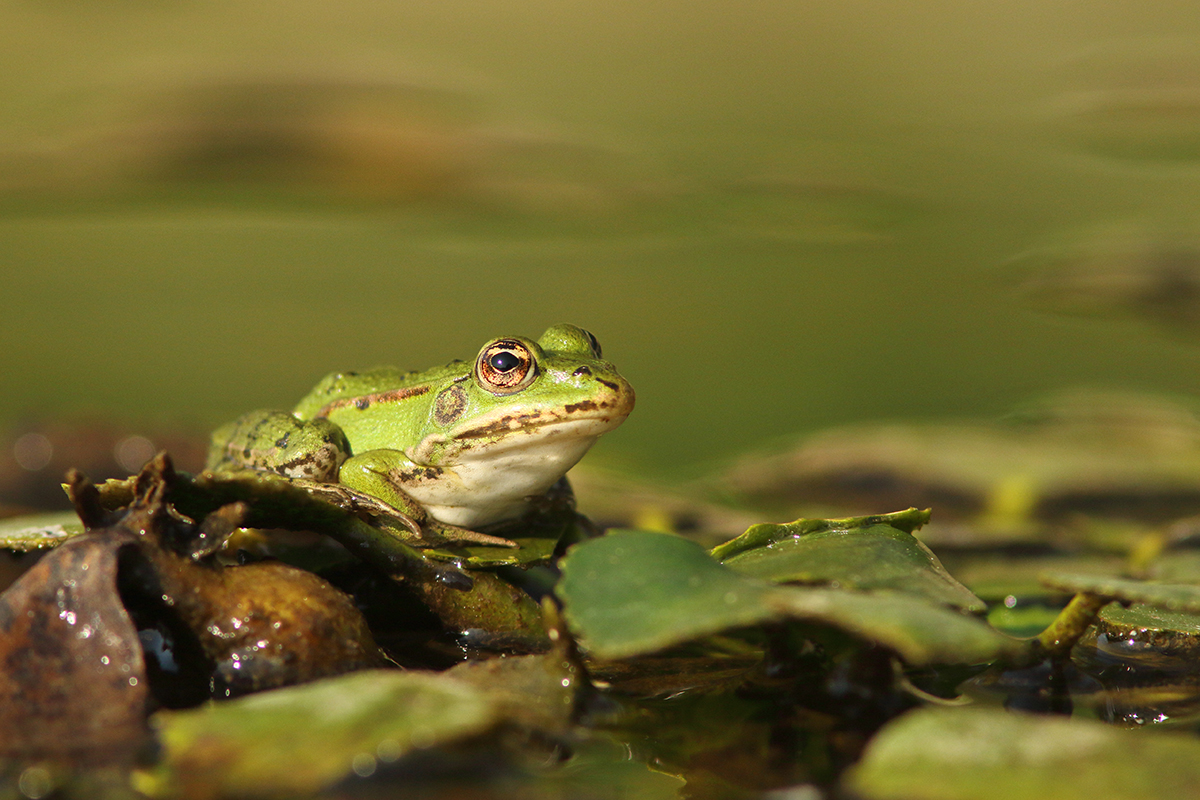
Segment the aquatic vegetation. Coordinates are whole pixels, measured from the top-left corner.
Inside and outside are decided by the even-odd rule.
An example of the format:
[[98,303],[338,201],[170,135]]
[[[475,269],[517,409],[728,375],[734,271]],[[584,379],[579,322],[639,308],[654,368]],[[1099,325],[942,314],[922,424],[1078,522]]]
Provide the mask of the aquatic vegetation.
[[[0,748],[7,779],[79,797],[98,790],[164,797],[366,796],[401,783],[434,797],[475,790],[502,797],[748,796],[785,787],[851,791],[864,797],[1074,797],[1087,785],[1058,777],[1078,765],[1141,796],[1157,796],[1145,775],[1198,746],[1190,735],[1150,736],[1111,726],[1179,727],[1200,716],[1192,665],[1200,623],[1200,592],[1183,545],[1139,556],[1140,569],[1172,583],[1120,577],[1123,568],[1077,573],[1067,558],[1010,552],[1010,583],[950,550],[969,580],[963,583],[919,537],[929,511],[758,524],[710,549],[689,537],[661,531],[614,529],[602,535],[568,506],[550,506],[505,531],[518,548],[473,543],[414,546],[403,528],[364,511],[355,497],[269,476],[185,475],[160,456],[133,478],[94,486],[78,473],[67,483],[80,523],[58,516],[9,520],[0,531],[5,550],[42,555],[0,598],[0,724],[15,732]],[[1000,752],[1013,773],[980,795],[974,778],[987,752]],[[1129,746],[1141,753],[1148,773],[1121,777],[1103,754]],[[1052,714],[1017,719],[998,705]],[[1191,779],[1176,770],[1162,786]]]

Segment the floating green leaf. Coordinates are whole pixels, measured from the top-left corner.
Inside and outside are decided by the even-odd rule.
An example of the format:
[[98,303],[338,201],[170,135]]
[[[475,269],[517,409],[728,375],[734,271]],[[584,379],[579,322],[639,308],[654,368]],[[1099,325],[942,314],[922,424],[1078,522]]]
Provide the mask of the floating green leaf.
[[984,662],[1015,650],[1017,643],[978,620],[918,597],[894,592],[856,592],[825,588],[779,587],[743,576],[711,559],[696,543],[673,535],[640,531],[617,531],[574,547],[562,562],[563,577],[556,591],[564,603],[564,617],[595,657],[610,659],[650,653],[729,629],[791,619],[831,626],[893,650],[911,664]]
[[377,761],[394,761],[409,751],[458,741],[484,733],[498,723],[501,708],[484,691],[464,681],[434,673],[368,670],[337,678],[257,694],[188,711],[156,713],[154,721],[166,752],[162,766],[144,788],[159,796],[173,796],[186,784],[188,796],[282,797],[309,794],[366,768],[373,770]]
[[21,552],[43,549],[54,547],[83,532],[84,528],[75,512],[56,512],[44,514],[28,515],[10,518],[0,521],[0,548]]
[[1019,650],[1021,643],[998,632],[982,621],[908,594],[886,591],[866,593],[827,589],[797,588],[780,588],[768,598],[768,605],[786,616],[832,626],[851,633],[864,640],[882,645],[896,652],[910,665],[947,664],[980,664]]
[[1119,797],[1123,800],[1169,800],[1195,796],[1200,782],[1200,742],[1191,736],[1153,735],[1119,729],[1091,720],[1017,714],[994,708],[925,708],[910,712],[883,729],[869,745],[861,762],[844,777],[844,786],[855,796],[870,800],[1091,800]]
[[837,587],[866,590],[889,589],[920,595],[935,601],[976,613],[986,612],[986,604],[950,575],[931,551],[908,533],[884,523],[865,527],[837,528],[809,533],[798,537],[780,539],[763,546],[742,550],[724,560],[724,565],[749,576],[778,583],[828,584]]
[[1143,651],[1152,652],[1162,667],[1168,665],[1167,659],[1176,659],[1174,666],[1180,670],[1194,670],[1196,656],[1200,649],[1200,615],[1169,611],[1142,603],[1126,608],[1114,603],[1107,606],[1101,611],[1096,624],[1097,634],[1105,634],[1109,642],[1118,642],[1141,655]]
[[778,615],[764,603],[773,589],[770,585],[746,578],[714,561],[700,545],[674,535],[642,531],[618,530],[573,547],[560,563],[563,575],[556,592],[564,602],[564,615],[569,625],[582,636],[585,644],[599,658],[618,658],[647,653],[732,628],[757,624]]
[[847,531],[881,525],[887,525],[910,534],[929,522],[931,511],[910,508],[903,511],[886,514],[837,519],[800,519],[793,522],[781,524],[765,523],[752,526],[739,536],[714,548],[711,555],[723,562],[738,553],[784,540],[824,531]]
[[558,735],[564,734],[569,729],[575,705],[575,694],[580,681],[575,664],[559,651],[543,655],[498,658],[481,661],[466,661],[448,670],[445,674],[475,686],[487,694],[490,701],[501,706],[507,718],[526,727]]

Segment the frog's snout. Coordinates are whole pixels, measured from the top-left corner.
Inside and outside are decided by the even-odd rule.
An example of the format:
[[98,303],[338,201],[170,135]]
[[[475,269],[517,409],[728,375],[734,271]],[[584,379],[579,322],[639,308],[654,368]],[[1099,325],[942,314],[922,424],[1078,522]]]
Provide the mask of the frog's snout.
[[619,375],[612,375],[601,378],[597,378],[597,382],[603,386],[607,391],[600,402],[607,405],[613,415],[622,419],[630,414],[633,409],[636,401],[636,394],[631,384]]

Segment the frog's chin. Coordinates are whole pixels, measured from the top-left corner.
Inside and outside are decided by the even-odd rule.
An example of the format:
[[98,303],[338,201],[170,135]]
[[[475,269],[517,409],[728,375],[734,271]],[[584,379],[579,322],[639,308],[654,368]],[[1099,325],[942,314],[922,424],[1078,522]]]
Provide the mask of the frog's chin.
[[582,458],[597,437],[621,422],[594,418],[563,420],[513,432],[497,440],[443,453],[447,457],[439,466],[440,477],[436,480],[407,486],[406,490],[440,521],[468,528],[478,527],[520,516],[529,508],[529,498],[542,495]]

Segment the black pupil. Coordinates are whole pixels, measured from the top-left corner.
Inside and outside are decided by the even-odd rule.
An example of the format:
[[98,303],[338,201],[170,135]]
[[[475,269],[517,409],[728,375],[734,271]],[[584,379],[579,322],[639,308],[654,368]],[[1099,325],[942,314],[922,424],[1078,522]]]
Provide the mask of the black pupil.
[[503,351],[490,356],[489,363],[492,368],[499,372],[508,372],[518,367],[522,363],[520,358],[511,352]]

